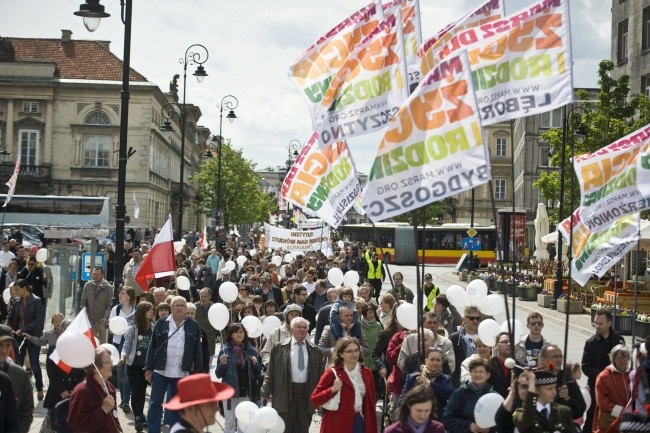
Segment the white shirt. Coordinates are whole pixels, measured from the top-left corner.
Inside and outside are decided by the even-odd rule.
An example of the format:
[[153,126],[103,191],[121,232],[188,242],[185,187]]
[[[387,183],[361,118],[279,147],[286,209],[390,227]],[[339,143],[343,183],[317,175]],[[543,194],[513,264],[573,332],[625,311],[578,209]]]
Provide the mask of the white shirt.
[[551,411],[551,405],[552,404],[548,403],[544,405],[537,401],[536,404],[536,408],[537,412],[541,412],[545,407],[547,410],[547,417],[551,418],[550,417]]
[[[177,328],[176,324],[171,315],[166,319],[169,324],[168,336],[170,336],[167,341],[167,358],[165,368],[164,370],[156,370],[154,371],[166,377],[175,378],[181,378],[189,375],[189,372],[183,371],[182,368],[182,360],[184,351],[185,333],[183,329],[181,329],[174,334]],[[184,319],[179,328],[184,326]]]
[[301,372],[298,367],[298,351],[300,347],[295,337],[291,337],[291,350],[290,354],[291,360],[291,378],[293,383],[307,383],[308,359],[307,342],[303,340],[302,348],[304,355],[304,368]]
[[[135,306],[131,306],[131,311],[127,314],[124,309],[125,308],[121,308],[119,315],[127,320],[128,326],[132,325],[136,308]],[[113,343],[118,344],[122,343],[123,337],[122,335],[113,335]],[[117,304],[111,310],[109,317],[109,321],[117,315]]]
[[16,257],[14,253],[10,251],[5,252],[4,250],[0,250],[0,266],[5,267],[7,267],[10,261]]

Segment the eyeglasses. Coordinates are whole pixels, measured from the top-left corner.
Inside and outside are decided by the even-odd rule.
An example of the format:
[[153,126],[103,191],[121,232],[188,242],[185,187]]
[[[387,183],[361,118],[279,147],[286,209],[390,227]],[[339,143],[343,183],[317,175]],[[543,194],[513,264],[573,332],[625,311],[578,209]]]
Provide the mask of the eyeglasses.
[[466,316],[467,319],[473,321],[481,321],[482,319],[482,317],[480,316]]
[[533,326],[542,326],[545,324],[541,321],[532,321],[528,323],[530,324],[528,325]]

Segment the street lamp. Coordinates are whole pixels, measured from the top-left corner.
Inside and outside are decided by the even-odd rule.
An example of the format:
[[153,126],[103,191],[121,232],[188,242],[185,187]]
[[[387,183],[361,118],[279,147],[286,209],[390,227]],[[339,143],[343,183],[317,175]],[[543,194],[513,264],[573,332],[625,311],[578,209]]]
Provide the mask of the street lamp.
[[[280,190],[282,187],[282,183],[284,179],[289,172],[294,162],[297,158],[299,154],[299,151],[302,147],[302,143],[296,139],[292,139],[288,144],[288,158],[286,162],[286,171],[282,172],[284,174],[280,180]],[[290,204],[288,200],[286,201],[285,228],[289,229],[290,225]]]
[[220,111],[219,134],[217,137],[213,137],[213,141],[217,141],[218,149],[218,162],[217,185],[217,225],[221,224],[221,216],[224,215],[223,222],[225,225],[225,212],[222,212],[221,205],[221,179],[222,157],[222,153],[223,137],[222,133],[223,119],[223,113],[224,109],[228,110],[227,118],[231,124],[237,117],[234,110],[238,105],[238,101],[236,97],[232,95],[227,95],[222,98],[220,103],[216,104]]
[[[121,0],[121,19],[124,25],[124,38],[120,119],[120,133],[118,153],[119,157],[118,170],[117,201],[115,209],[116,213],[116,235],[114,275],[114,284],[113,303],[117,303],[117,296],[122,284],[122,274],[124,263],[124,238],[126,209],[125,200],[126,178],[126,167],[128,158],[135,152],[130,149],[127,153],[128,119],[129,101],[130,97],[129,82],[132,10],[132,0]],[[92,32],[99,26],[101,19],[110,16],[99,3],[99,0],[86,0],[85,4],[80,5],[79,11],[75,12],[74,15],[81,16],[87,29]]]
[[197,65],[196,71],[193,74],[200,84],[207,75],[202,65],[206,62],[209,56],[208,50],[202,44],[192,44],[186,49],[184,58],[179,59],[179,63],[183,64],[183,98],[181,110],[181,142],[180,165],[179,206],[177,239],[182,238],[183,226],[184,190],[184,167],[185,163],[184,159],[185,147],[186,123],[186,91],[187,69],[188,65]]
[[[563,108],[563,122],[560,177],[559,207],[558,224],[563,220],[565,183],[565,172],[564,163],[566,156],[566,148],[569,123],[571,116],[577,109],[586,115],[586,110],[580,106],[573,106],[568,112],[566,106]],[[558,230],[557,262],[556,273],[556,281],[554,289],[554,295],[549,307],[551,309],[557,309],[557,299],[562,295],[562,279],[563,275],[562,260],[562,251],[563,241],[561,232]],[[573,188],[571,188],[570,195],[571,216],[570,225],[569,245],[567,249],[567,260],[570,273],[571,250],[572,246],[573,216]],[[584,138],[586,133],[582,120],[573,134],[577,137]],[[571,158],[574,158],[574,150],[575,138],[571,138],[570,143]],[[571,283],[569,274],[568,289],[568,297],[571,293]],[[569,310],[567,306],[567,315]]]

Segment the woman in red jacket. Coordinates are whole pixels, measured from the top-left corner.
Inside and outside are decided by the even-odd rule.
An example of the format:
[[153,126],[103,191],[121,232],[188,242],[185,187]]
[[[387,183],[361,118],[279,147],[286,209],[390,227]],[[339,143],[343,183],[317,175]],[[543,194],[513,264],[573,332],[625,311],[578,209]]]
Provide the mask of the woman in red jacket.
[[593,433],[601,433],[618,432],[618,427],[625,408],[629,399],[629,390],[630,386],[629,375],[627,369],[630,359],[630,351],[624,345],[620,344],[614,347],[610,353],[610,358],[611,364],[608,366],[597,376],[595,389],[596,405],[594,413],[593,428]]
[[69,405],[67,422],[71,432],[76,433],[116,433],[122,431],[117,416],[116,395],[114,387],[108,380],[112,374],[112,362],[110,353],[106,348],[96,348],[94,363],[84,369],[87,375],[86,380],[78,384],[72,392]]
[[340,400],[337,410],[325,410],[320,429],[321,433],[337,431],[339,433],[377,433],[376,409],[375,411],[376,400],[375,387],[372,371],[363,365],[363,357],[360,351],[360,346],[357,339],[353,337],[343,337],[338,340],[334,350],[330,367],[323,373],[318,384],[311,395],[312,404],[319,408],[339,393]]

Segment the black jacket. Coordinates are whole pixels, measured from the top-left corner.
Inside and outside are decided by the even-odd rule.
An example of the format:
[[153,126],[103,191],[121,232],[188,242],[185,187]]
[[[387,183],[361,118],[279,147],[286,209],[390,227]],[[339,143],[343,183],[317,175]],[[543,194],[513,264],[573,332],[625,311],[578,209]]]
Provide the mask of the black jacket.
[[609,354],[614,346],[625,343],[624,338],[610,327],[610,333],[607,339],[602,338],[598,333],[586,340],[584,347],[582,361],[582,370],[588,378],[588,384],[591,390],[595,389],[596,378],[610,363]]
[[[201,337],[201,329],[197,322],[190,318],[184,318],[183,328],[177,332],[185,332],[184,352],[182,358],[181,370],[192,373],[204,371]],[[166,317],[165,319],[159,319],[154,326],[147,354],[145,366],[145,370],[164,370],[167,360],[167,348],[169,328],[169,322]]]
[[15,330],[19,330],[29,335],[36,337],[42,336],[44,327],[45,308],[40,298],[31,293],[27,300],[27,305],[25,313],[24,324],[20,327],[20,308],[22,300],[15,302],[10,309],[8,317],[8,324]]
[[504,376],[503,368],[502,369],[496,356],[493,356],[490,360],[490,377],[488,381],[492,386],[495,392],[499,393],[505,400],[508,394],[508,389],[511,382],[510,371],[508,368],[508,377]]
[[460,328],[457,332],[453,333],[450,337],[452,344],[454,352],[456,363],[456,367],[452,374],[452,378],[454,382],[454,386],[457,387],[460,385],[460,379],[461,365],[463,361],[467,358],[467,345],[464,339],[462,338],[461,333],[464,333],[464,329]]
[[43,404],[43,407],[47,409],[52,409],[58,402],[62,400],[61,395],[62,392],[67,391],[71,394],[77,384],[82,382],[86,377],[85,372],[81,369],[72,369],[70,373],[67,374],[57,366],[49,357],[49,356],[55,348],[53,347],[48,351],[48,355],[46,359],[46,369],[49,380],[49,383]]

